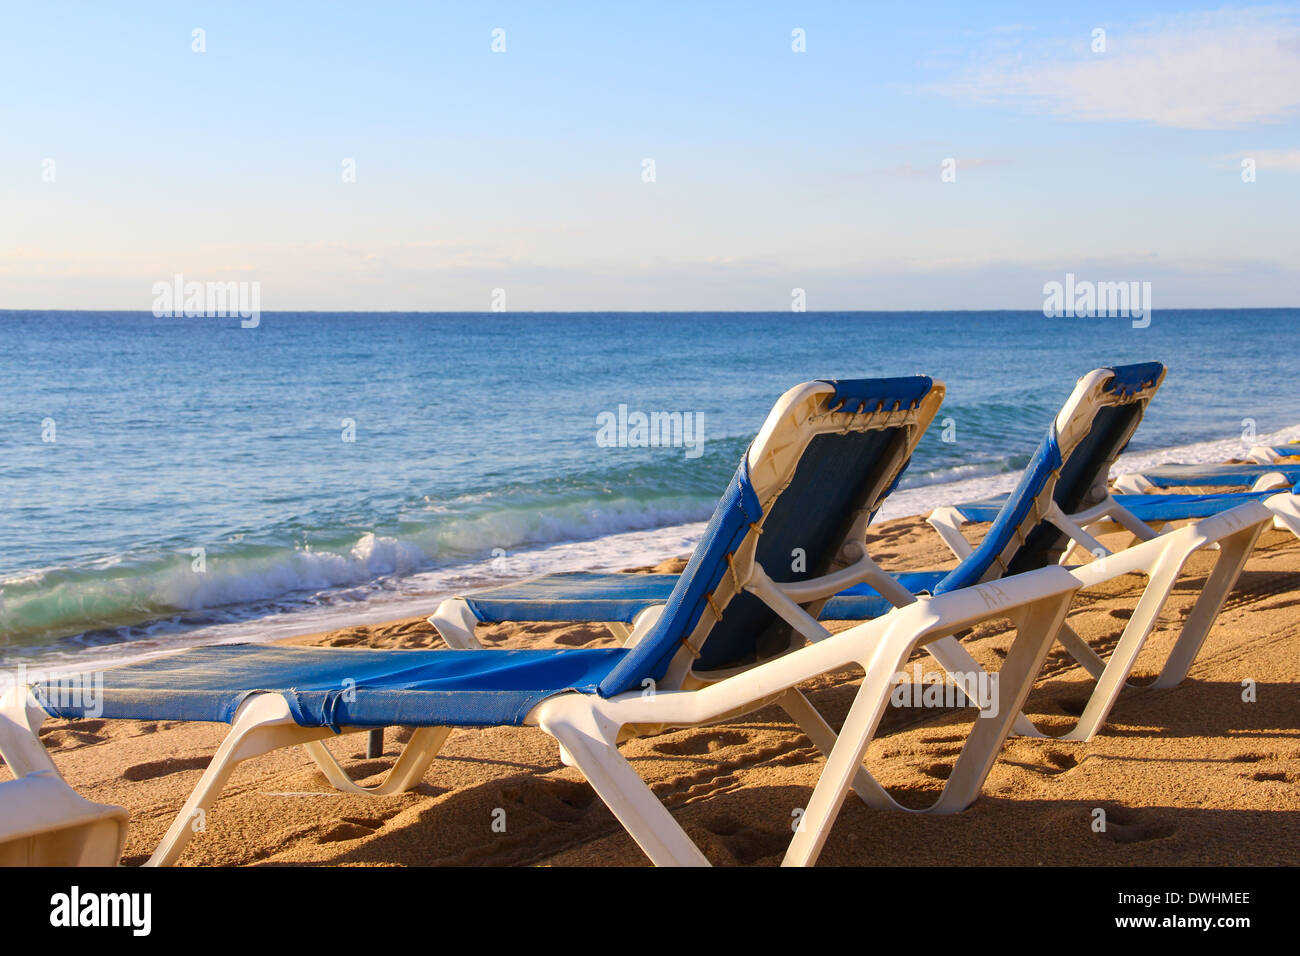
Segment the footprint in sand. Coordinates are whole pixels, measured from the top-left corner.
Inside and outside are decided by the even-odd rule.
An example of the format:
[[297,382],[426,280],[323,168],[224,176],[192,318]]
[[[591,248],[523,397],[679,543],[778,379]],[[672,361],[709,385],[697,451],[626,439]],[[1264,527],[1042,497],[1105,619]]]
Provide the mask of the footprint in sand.
[[606,636],[604,629],[598,630],[586,627],[581,628],[572,628],[555,635],[553,639],[555,644],[568,647],[580,647]]
[[749,737],[743,733],[730,731],[703,734],[693,734],[682,739],[657,743],[651,748],[657,753],[668,756],[702,756],[712,754],[727,747],[741,745],[749,742]]
[[1250,779],[1261,782],[1272,781],[1286,782],[1290,779],[1289,775],[1284,771],[1260,771],[1253,774],[1249,775]]
[[107,736],[85,731],[79,727],[61,727],[52,729],[41,734],[41,741],[48,749],[56,751],[71,749],[101,742],[108,739]]
[[948,780],[952,772],[954,765],[946,763],[936,762],[919,768],[921,773],[936,780]]
[[740,865],[750,865],[764,858],[784,853],[789,843],[791,834],[784,831],[773,831],[758,829],[742,823],[730,817],[718,817],[704,822],[701,827],[716,839]]
[[926,744],[947,744],[964,743],[967,739],[965,735],[959,734],[951,734],[949,735],[923,738],[922,742]]
[[504,801],[521,806],[554,822],[571,823],[580,820],[596,799],[595,791],[587,784],[563,780],[545,779],[529,779],[502,787],[501,794]]
[[154,779],[181,771],[206,769],[211,759],[208,755],[187,758],[171,757],[162,760],[132,765],[122,772],[122,778],[128,781],[135,782]]
[[1075,755],[1066,751],[1058,750],[1045,750],[1042,755],[1042,759],[1048,766],[1038,768],[1041,772],[1051,775],[1060,774],[1072,769],[1078,765],[1079,761]]
[[943,758],[954,757],[960,754],[962,748],[957,746],[945,746],[930,751],[927,755],[939,758]]
[[348,817],[344,817],[316,837],[316,842],[322,844],[359,839],[373,834],[384,825],[385,820],[379,819]]
[[364,629],[352,629],[347,632],[338,635],[329,640],[328,646],[335,647],[344,647],[367,643],[368,639],[368,632]]
[[1148,817],[1145,813],[1122,807],[1106,807],[1106,830],[1097,836],[1118,844],[1127,844],[1152,841],[1169,837],[1175,832],[1175,827],[1159,820]]

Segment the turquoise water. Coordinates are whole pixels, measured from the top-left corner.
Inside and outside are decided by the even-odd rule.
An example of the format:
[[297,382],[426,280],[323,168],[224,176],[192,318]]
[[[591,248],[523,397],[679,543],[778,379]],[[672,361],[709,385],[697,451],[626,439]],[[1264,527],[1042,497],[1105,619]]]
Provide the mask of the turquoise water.
[[[352,588],[354,598],[429,568],[453,567],[504,552],[704,520],[773,401],[786,387],[808,379],[928,373],[947,381],[951,442],[941,441],[939,422],[922,443],[903,487],[946,483],[1020,468],[1079,374],[1099,365],[1157,358],[1172,369],[1133,447],[1152,449],[1239,437],[1248,418],[1261,435],[1300,422],[1300,390],[1293,386],[1298,310],[1158,311],[1144,330],[1121,318],[1045,318],[1039,313],[405,314],[267,313],[253,330],[227,318],[156,318],[146,313],[0,312],[0,478],[6,519],[0,542],[0,631],[10,651],[129,641],[164,625],[174,631],[242,616],[272,614]],[[597,417],[623,405],[631,411],[689,413],[704,439],[698,458],[682,447],[604,447],[597,442]]]

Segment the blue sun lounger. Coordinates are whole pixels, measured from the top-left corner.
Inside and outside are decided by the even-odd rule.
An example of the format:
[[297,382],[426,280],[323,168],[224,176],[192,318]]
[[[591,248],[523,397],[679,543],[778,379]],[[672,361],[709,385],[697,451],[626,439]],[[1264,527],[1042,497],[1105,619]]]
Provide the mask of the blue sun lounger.
[[1273,463],[1181,464],[1165,464],[1122,476],[1115,481],[1114,488],[1118,492],[1140,494],[1159,489],[1185,487],[1202,488],[1251,488],[1255,490],[1273,490],[1292,487],[1300,476],[1300,464]]
[[[1026,555],[1016,561],[1016,570],[1027,570],[1053,561],[1063,540],[1060,531],[1047,526],[1047,509],[1055,516],[1078,503],[1107,472],[1137,427],[1146,406],[1162,382],[1166,370],[1157,362],[1096,370],[1073,393],[1025,471],[1018,487],[987,514],[999,523],[976,554],[968,546],[959,556],[963,564],[951,571],[913,572],[897,576],[897,582],[911,594],[938,593],[988,578],[1005,546],[1035,533],[1033,560]],[[550,574],[447,599],[429,619],[450,647],[470,649],[483,646],[474,635],[475,625],[508,621],[605,623],[624,644],[634,644],[652,623],[678,580],[674,574],[564,572]],[[832,597],[823,610],[823,618],[831,620],[862,620],[880,616],[894,604],[864,583]],[[1063,462],[1060,434],[1068,434],[1072,440]],[[1040,497],[1047,499],[1044,508],[1038,507]]]
[[[1255,501],[1264,502],[1279,493],[1274,491],[1189,495],[1163,494],[1131,495],[1121,494],[1112,496],[1115,501],[1146,524],[1156,525],[1176,521],[1206,517],[1246,502]],[[974,523],[993,521],[1011,494],[1005,493],[976,501],[951,506],[965,522]]]
[[[820,617],[827,620],[870,620],[920,594],[940,595],[1061,561],[1078,542],[1096,557],[1111,553],[1071,517],[1104,489],[1109,470],[1140,423],[1145,408],[1161,384],[1166,370],[1157,362],[1095,370],[1080,379],[1013,492],[987,513],[993,524],[978,547],[973,548],[955,528],[937,527],[962,560],[954,570],[899,574],[882,593],[876,581],[863,582],[840,591],[823,606]],[[559,573],[447,599],[429,619],[449,646],[470,649],[482,646],[475,635],[477,624],[505,621],[605,622],[627,646],[635,646],[654,624],[677,579],[675,575]],[[1176,572],[1144,595],[1144,613],[1134,615],[1108,665],[1066,624],[1057,637],[1069,652],[1098,682],[1088,706],[1066,739],[1087,739],[1099,729],[1123,685],[1114,675],[1131,667],[1130,649],[1142,646],[1160,608],[1175,584]],[[1157,681],[1162,687],[1178,683],[1186,673],[1185,649],[1199,646],[1248,554],[1237,549],[1224,565],[1223,576],[1202,594],[1202,614],[1185,631],[1179,653],[1171,653]],[[928,649],[951,675],[969,674],[979,667],[958,642],[943,642]],[[1013,727],[1018,735],[1043,736],[1023,715]],[[1149,528],[1144,540],[1158,537]],[[1222,524],[1225,535],[1236,529]]]

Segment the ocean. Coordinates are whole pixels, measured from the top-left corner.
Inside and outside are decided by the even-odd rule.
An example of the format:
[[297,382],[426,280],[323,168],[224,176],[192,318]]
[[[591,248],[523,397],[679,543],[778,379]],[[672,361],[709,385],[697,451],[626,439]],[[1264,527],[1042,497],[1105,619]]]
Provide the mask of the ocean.
[[[1171,369],[1126,457],[1130,467],[1166,460],[1210,461],[1241,454],[1256,441],[1300,436],[1298,309],[1157,311],[1145,329],[1124,318],[1047,318],[1036,312],[669,313],[264,313],[254,329],[234,318],[158,318],[145,312],[0,311],[0,482],[5,520],[0,542],[0,668],[95,666],[202,642],[261,640],[429,612],[448,594],[555,569],[620,569],[688,551],[773,401],[789,386],[811,379],[928,374],[947,382],[948,399],[879,521],[1009,489],[1077,378],[1095,366],[1155,359]],[[665,435],[659,447],[639,447],[639,414]]]

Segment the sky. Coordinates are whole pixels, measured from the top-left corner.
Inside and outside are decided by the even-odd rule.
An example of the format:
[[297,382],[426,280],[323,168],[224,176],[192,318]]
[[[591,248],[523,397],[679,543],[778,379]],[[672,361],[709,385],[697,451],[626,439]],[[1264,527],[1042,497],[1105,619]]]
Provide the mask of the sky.
[[0,308],[150,309],[158,281],[257,282],[263,311],[286,310],[598,310],[788,310],[798,288],[808,309],[1040,309],[1050,280],[1151,281],[1153,308],[1300,306],[1300,4],[1229,6],[1142,2],[822,3],[223,3],[1,3],[0,12]]

